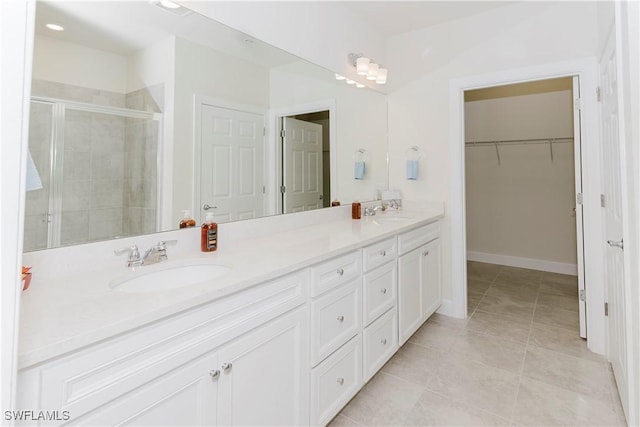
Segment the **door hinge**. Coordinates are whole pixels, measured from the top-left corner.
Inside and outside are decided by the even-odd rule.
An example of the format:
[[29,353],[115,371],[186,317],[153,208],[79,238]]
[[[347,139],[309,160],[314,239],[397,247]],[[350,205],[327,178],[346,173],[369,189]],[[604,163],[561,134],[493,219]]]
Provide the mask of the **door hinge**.
[[605,302],[604,305],[604,312],[605,316],[608,316],[609,314],[609,309],[608,302]]
[[574,108],[578,110],[581,110],[581,98],[576,98],[574,101]]
[[579,300],[584,302],[585,300],[586,302],[586,291],[585,289],[581,289],[580,291],[579,289]]
[[280,187],[280,191],[283,195],[285,193],[286,187],[283,185],[281,185]]
[[601,102],[601,89],[598,85],[598,87],[596,87],[596,96],[597,102]]
[[600,203],[602,208],[604,208],[606,206],[605,201],[605,196],[606,195],[602,194],[600,196]]
[[266,186],[263,185],[263,189],[261,190],[263,190],[263,194],[266,194]]
[[266,136],[266,127],[263,127],[263,136]]
[[576,200],[577,204],[582,205],[583,203],[583,193],[577,193],[576,196]]
[[280,132],[280,136],[281,138],[285,138],[286,133],[284,129],[283,128]]

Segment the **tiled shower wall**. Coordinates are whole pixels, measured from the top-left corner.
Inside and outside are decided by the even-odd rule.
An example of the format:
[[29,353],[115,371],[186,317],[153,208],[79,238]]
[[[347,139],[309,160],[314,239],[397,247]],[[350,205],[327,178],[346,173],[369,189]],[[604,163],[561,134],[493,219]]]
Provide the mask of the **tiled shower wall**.
[[[65,115],[64,135],[61,245],[77,244],[155,231],[156,223],[156,162],[158,138],[158,121],[127,118],[120,116],[67,109]],[[47,231],[46,215],[48,208],[49,163],[51,118],[46,105],[33,103],[30,127],[30,149],[45,188],[27,193],[25,229],[25,250],[43,249],[47,246]],[[49,82],[34,80],[31,91],[35,95],[102,105],[160,111],[148,90],[137,91],[127,95]],[[161,87],[155,91],[162,93]]]

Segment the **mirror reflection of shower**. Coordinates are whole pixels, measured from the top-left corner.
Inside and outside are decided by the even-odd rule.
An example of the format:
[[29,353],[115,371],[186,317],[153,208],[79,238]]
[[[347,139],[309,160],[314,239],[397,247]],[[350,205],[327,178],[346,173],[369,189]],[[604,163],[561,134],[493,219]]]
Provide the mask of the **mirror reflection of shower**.
[[159,212],[157,208],[158,192],[158,163],[161,111],[158,94],[163,93],[162,85],[142,89],[126,94],[91,89],[34,79],[30,121],[29,149],[42,182],[42,189],[26,192],[24,251],[57,247],[154,232],[158,230]]

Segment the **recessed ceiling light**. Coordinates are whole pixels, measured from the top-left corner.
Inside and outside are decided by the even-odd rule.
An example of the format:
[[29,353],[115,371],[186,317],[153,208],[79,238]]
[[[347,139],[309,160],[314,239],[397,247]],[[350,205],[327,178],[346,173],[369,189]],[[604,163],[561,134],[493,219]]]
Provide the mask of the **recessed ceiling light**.
[[58,24],[50,23],[49,23],[45,25],[46,27],[47,28],[54,31],[64,31],[65,29],[64,27]]

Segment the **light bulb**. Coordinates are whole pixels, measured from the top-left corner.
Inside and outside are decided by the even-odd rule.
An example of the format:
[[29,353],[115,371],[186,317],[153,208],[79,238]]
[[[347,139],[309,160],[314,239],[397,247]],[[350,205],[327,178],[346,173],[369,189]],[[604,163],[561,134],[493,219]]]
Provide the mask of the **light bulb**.
[[347,78],[341,75],[336,73],[335,75],[335,79],[341,81],[339,80],[344,80]]
[[379,68],[378,71],[376,79],[376,83],[379,84],[386,84],[387,80],[388,70],[384,68]]
[[367,75],[369,68],[370,59],[366,57],[363,56],[356,59],[356,71],[358,75]]
[[346,79],[346,83],[352,85],[356,83],[355,81],[348,79]]
[[374,63],[370,63],[369,65],[369,69],[367,75],[367,79],[370,80],[376,80],[378,72],[378,68],[379,68],[378,64]]

